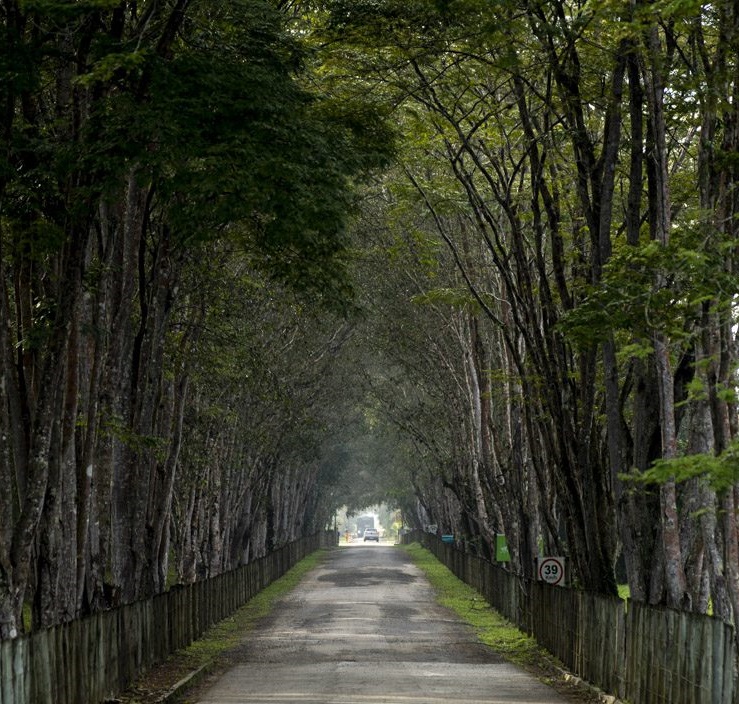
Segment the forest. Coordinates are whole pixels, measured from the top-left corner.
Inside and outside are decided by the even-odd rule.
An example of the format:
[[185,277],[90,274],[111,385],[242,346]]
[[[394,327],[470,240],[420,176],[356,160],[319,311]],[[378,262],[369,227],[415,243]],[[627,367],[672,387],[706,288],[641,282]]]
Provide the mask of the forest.
[[716,616],[734,624],[739,613],[739,420],[736,384],[739,203],[739,9],[736,1],[640,0],[0,0],[0,483],[0,639],[70,620],[232,569],[304,535],[331,526],[337,511],[386,502],[400,510],[409,528],[432,524],[488,559],[498,533],[507,536],[512,571],[531,578],[537,554],[566,555],[574,587],[612,596],[625,584],[632,599]]

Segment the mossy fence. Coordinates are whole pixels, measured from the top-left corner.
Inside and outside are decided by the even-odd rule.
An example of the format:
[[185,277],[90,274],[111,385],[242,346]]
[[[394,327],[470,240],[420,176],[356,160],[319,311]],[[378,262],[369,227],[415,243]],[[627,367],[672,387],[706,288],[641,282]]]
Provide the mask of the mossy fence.
[[100,704],[126,689],[139,674],[200,637],[210,626],[227,617],[309,554],[320,548],[335,545],[335,532],[324,532],[294,542],[242,567],[196,583],[177,586],[160,595],[54,627],[0,642],[0,704]]
[[405,535],[402,542],[420,542],[459,578],[477,590],[495,610],[539,642],[571,672],[617,698],[638,704],[739,704],[737,688],[737,652],[734,628],[715,618],[606,597],[522,578],[497,565],[462,551],[430,534],[416,532]]

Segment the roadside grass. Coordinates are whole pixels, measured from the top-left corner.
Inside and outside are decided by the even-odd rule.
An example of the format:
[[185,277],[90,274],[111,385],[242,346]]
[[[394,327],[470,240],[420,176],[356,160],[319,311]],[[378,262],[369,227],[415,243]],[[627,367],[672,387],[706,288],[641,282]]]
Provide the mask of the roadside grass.
[[[217,670],[230,652],[244,640],[244,634],[252,630],[260,620],[271,612],[276,602],[297,586],[304,576],[323,561],[328,551],[321,549],[303,559],[285,574],[251,599],[232,615],[215,624],[199,639],[171,656],[164,662],[145,673],[129,690],[118,697],[117,701],[123,704],[146,704],[165,701],[164,696],[191,673]],[[188,688],[184,687],[177,701],[183,701]]]
[[433,554],[418,543],[399,547],[406,551],[417,566],[424,572],[432,586],[436,590],[439,603],[448,608],[473,627],[479,639],[507,660],[525,670],[542,682],[550,686],[569,702],[581,704],[600,704],[603,700],[599,692],[579,679],[566,673],[564,666],[548,651],[493,609],[477,591],[460,580],[441,563]]
[[325,558],[326,550],[319,550],[303,559],[284,575],[251,599],[234,614],[211,627],[203,636],[185,649],[185,653],[197,659],[216,655],[238,645],[243,639],[244,632],[249,631],[254,628],[258,621],[270,613],[276,601],[281,598],[298,585],[305,575],[319,564]]
[[417,566],[422,569],[436,591],[439,603],[455,612],[462,619],[473,627],[481,641],[512,662],[527,668],[541,665],[542,661],[554,664],[555,659],[532,638],[524,633],[493,609],[477,591],[460,580],[441,563],[435,557],[432,553],[417,543],[401,547],[409,554]]

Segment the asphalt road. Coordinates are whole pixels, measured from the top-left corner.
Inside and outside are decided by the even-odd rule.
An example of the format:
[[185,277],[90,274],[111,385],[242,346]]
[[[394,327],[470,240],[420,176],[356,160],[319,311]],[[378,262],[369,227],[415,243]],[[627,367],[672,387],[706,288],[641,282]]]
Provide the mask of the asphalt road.
[[435,602],[433,591],[422,573],[411,563],[403,551],[390,546],[362,543],[332,551],[321,567],[312,572],[244,642],[237,655],[237,664],[200,695],[199,704],[267,703],[272,704],[451,704],[488,703],[565,704],[556,692],[496,655],[490,648],[478,642],[472,630]]

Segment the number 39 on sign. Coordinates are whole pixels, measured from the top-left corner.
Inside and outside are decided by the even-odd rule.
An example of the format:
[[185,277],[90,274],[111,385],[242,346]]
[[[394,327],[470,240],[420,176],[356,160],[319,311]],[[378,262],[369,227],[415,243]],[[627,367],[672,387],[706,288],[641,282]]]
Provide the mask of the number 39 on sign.
[[561,557],[544,557],[538,559],[538,579],[549,584],[563,586],[565,582],[565,558]]

